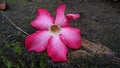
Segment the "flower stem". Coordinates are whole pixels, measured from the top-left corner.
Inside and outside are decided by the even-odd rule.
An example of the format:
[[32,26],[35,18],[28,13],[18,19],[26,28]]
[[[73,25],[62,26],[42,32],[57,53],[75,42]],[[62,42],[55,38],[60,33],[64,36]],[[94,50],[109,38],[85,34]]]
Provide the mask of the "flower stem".
[[2,15],[12,24],[15,28],[27,35],[30,35],[28,33],[23,30],[15,24],[14,23],[5,13],[1,10]]

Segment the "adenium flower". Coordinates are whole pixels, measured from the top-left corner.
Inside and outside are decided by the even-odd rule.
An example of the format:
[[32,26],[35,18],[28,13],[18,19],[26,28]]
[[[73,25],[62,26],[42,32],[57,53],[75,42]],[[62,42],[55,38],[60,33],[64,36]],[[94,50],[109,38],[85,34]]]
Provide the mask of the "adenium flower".
[[0,3],[0,10],[2,10],[6,9],[6,3],[4,2],[2,3]]
[[79,18],[81,16],[78,14],[67,14],[65,17],[64,13],[66,6],[65,4],[60,4],[62,5],[59,5],[56,11],[56,19],[53,18],[50,14],[48,10],[41,8],[38,9],[36,19],[31,22],[31,26],[32,26],[37,29],[39,29],[36,32],[26,37],[25,41],[25,45],[28,50],[28,51],[43,52],[45,50],[47,50],[48,55],[52,58],[53,61],[65,61],[67,60],[66,55],[68,51],[67,47],[66,46],[66,45],[71,48],[76,49],[80,48],[81,44],[81,42],[80,29],[78,28],[70,27],[69,25],[71,20],[74,20]]

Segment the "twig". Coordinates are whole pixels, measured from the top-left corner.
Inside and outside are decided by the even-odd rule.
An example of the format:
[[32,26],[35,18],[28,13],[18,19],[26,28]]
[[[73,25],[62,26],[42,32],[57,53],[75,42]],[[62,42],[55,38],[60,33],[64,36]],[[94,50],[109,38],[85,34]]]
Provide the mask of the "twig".
[[102,56],[107,59],[111,61],[116,62],[120,64],[120,58],[118,57],[116,57],[116,53],[114,52],[110,49],[104,45],[103,45],[99,43],[94,43],[85,39],[82,40],[82,45],[84,49],[85,50],[90,53],[94,55],[97,55]]
[[27,35],[30,35],[28,33],[23,30],[15,24],[14,23],[5,13],[1,10],[2,15],[11,23],[14,27],[22,32]]

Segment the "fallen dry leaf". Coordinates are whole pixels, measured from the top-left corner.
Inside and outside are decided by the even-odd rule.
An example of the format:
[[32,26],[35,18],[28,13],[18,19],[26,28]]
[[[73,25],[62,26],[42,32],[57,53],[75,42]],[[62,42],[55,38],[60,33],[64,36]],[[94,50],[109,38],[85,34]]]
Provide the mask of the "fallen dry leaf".
[[[78,50],[70,52],[68,55],[69,60],[77,58],[81,57],[85,57],[83,58],[88,57],[94,57],[94,55],[102,56],[109,60],[113,61],[114,62],[120,63],[120,58],[116,57],[116,53],[114,52],[110,49],[104,45],[100,44],[101,43],[96,43],[89,41],[85,39],[83,39],[82,42],[82,48],[83,46],[84,50]],[[69,62],[70,62],[71,61],[69,61]]]
[[85,50],[93,54],[98,55],[109,55],[114,56],[115,54],[115,52],[114,52],[110,49],[104,45],[103,45],[99,43],[94,43],[84,39],[82,41],[82,45]]
[[76,51],[72,51],[72,52],[68,54],[68,58],[71,59],[73,59],[81,57],[88,58],[86,57],[90,57],[94,56],[86,51],[82,50],[78,50]]

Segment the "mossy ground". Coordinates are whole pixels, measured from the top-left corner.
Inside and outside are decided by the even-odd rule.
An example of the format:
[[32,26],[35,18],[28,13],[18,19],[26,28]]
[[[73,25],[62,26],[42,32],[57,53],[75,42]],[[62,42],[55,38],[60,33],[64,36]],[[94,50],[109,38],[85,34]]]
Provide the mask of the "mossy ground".
[[[58,5],[62,3],[68,4],[67,5],[66,13],[79,13],[81,14],[81,18],[78,20],[73,22],[71,25],[75,27],[81,28],[82,36],[83,37],[87,39],[95,42],[99,42],[108,47],[114,51],[118,54],[118,57],[120,57],[120,6],[120,2],[112,2],[108,0],[106,1],[101,1],[87,0],[89,1],[81,0],[52,0],[52,3],[51,0],[41,0],[41,2],[39,2],[39,0],[34,1],[36,2],[28,2],[28,0],[6,0],[7,4],[8,4],[8,8],[5,10],[4,11],[9,18],[17,25],[25,31],[31,34],[32,33],[36,30],[30,26],[30,22],[35,18],[36,13],[36,9],[39,7],[45,8],[49,10],[52,14],[54,17],[55,15],[55,10]],[[106,59],[98,57],[97,56],[93,58],[86,59],[82,58],[78,58],[73,60],[69,63],[57,62],[58,63],[51,61],[51,59],[47,56],[46,52],[41,53],[37,53],[33,52],[28,53],[26,48],[24,46],[24,40],[26,36],[24,33],[22,33],[10,24],[8,20],[0,13],[0,68],[69,68],[67,67],[72,68],[118,68],[120,67],[119,64],[112,62],[106,60]]]

